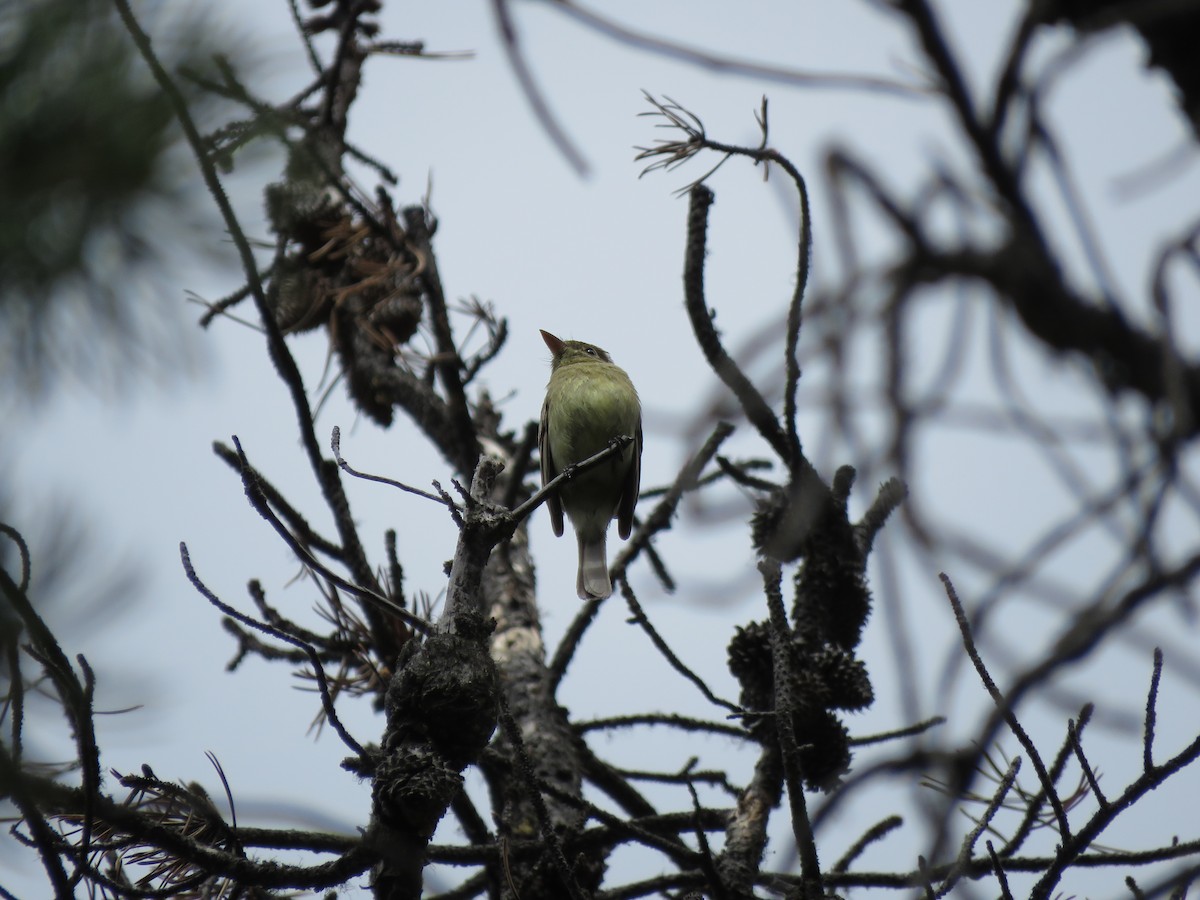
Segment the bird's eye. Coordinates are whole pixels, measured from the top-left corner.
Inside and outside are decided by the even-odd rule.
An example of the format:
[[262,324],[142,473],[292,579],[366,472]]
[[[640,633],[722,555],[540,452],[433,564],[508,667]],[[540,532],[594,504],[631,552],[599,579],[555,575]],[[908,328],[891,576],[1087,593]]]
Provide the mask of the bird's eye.
[[586,350],[587,353],[592,356],[596,356],[597,352],[595,348],[589,347]]

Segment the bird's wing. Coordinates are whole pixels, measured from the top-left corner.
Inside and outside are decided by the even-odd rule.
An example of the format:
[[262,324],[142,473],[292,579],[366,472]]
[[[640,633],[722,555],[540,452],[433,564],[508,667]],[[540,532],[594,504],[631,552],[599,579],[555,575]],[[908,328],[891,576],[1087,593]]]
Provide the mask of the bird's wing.
[[640,492],[640,466],[643,440],[641,417],[639,413],[632,449],[633,451],[631,464],[627,472],[620,497],[617,514],[619,536],[624,540],[630,536],[632,527],[634,512]]
[[[546,398],[541,411],[538,441],[542,482],[543,487],[559,474],[552,458],[549,436],[549,397]],[[556,491],[545,502],[550,515],[552,527],[556,536],[561,537],[564,531],[563,510],[559,495]]]

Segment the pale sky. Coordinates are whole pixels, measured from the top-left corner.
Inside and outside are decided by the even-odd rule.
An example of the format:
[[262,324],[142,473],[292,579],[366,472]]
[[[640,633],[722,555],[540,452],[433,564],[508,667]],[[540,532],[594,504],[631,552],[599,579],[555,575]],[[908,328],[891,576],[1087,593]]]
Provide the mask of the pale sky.
[[[772,144],[806,172],[814,210],[814,291],[840,277],[823,162],[830,146],[850,148],[903,197],[935,161],[960,174],[973,166],[939,104],[716,73],[617,44],[540,3],[513,5],[527,57],[557,119],[590,164],[590,176],[579,178],[536,125],[502,53],[488,3],[392,3],[382,19],[384,37],[425,42],[429,51],[474,51],[468,61],[371,60],[350,137],[401,175],[393,194],[408,205],[429,194],[440,224],[435,243],[448,296],[489,299],[509,321],[509,347],[486,371],[485,383],[515,430],[537,415],[549,369],[538,328],[600,344],[631,374],[645,405],[644,489],[668,482],[698,442],[696,417],[723,394],[688,334],[680,281],[686,202],[672,193],[705,170],[705,161],[639,179],[633,148],[658,138],[640,91],[669,96],[700,116],[714,139],[755,145],[754,113],[769,95]],[[148,384],[117,400],[70,383],[45,407],[8,413],[22,436],[9,470],[26,504],[48,492],[69,499],[105,555],[132,563],[145,577],[135,603],[76,628],[62,606],[51,613],[69,654],[84,652],[100,674],[97,707],[140,709],[99,721],[104,766],[130,772],[147,762],[160,774],[221,790],[204,752],[217,754],[235,791],[241,823],[312,825],[350,832],[368,822],[369,790],[337,767],[346,752],[331,733],[306,733],[319,704],[282,666],[250,661],[236,674],[223,671],[235,649],[214,610],[185,582],[177,552],[182,539],[204,581],[224,600],[250,611],[245,582],[261,578],[272,603],[305,620],[316,596],[281,542],[246,503],[236,475],[212,455],[210,442],[237,434],[251,460],[325,531],[330,523],[300,449],[290,403],[256,332],[226,320],[195,337],[204,363],[170,387]],[[1164,78],[1145,70],[1141,45],[1123,34],[1101,37],[1047,100],[1118,286],[1143,298],[1154,248],[1193,216],[1200,178],[1196,157],[1168,182],[1127,198],[1118,180],[1160,160],[1189,139]],[[607,3],[614,20],[721,54],[784,66],[919,82],[912,37],[870,3]],[[712,497],[730,513],[715,523],[687,510],[659,546],[680,587],[667,596],[643,565],[632,576],[639,598],[666,639],[721,695],[737,699],[724,652],[734,626],[765,615],[743,522],[749,504],[730,488]],[[733,160],[709,182],[718,197],[709,220],[708,298],[728,346],[737,351],[757,335],[777,336],[794,280],[796,208],[785,180]],[[935,583],[943,560],[909,554],[910,540],[897,522],[883,533],[901,580],[900,614],[880,596],[860,650],[876,684],[877,705],[848,721],[853,735],[904,726],[888,629],[903,627],[914,645],[920,716],[948,715],[944,738],[963,739],[977,728],[988,704],[957,643],[953,618]],[[912,486],[929,512],[1018,552],[1070,511],[1071,499],[1042,459],[1013,440],[947,426],[922,443]],[[660,709],[718,717],[656,654],[613,597],[563,684],[561,700],[577,719]],[[383,563],[383,530],[396,527],[408,587],[439,598],[456,531],[442,508],[377,485],[351,481],[347,489],[371,558]],[[338,385],[319,416],[318,435],[342,427],[342,453],[355,467],[423,486],[451,470],[404,420],[385,432],[354,415]],[[1189,679],[1195,624],[1166,607],[1137,621],[1139,633],[1169,632],[1158,731],[1163,755],[1195,737],[1197,684]],[[232,33],[253,31],[272,101],[290,97],[309,75],[285,5],[214,0]],[[1059,683],[1102,706],[1117,725],[1138,714],[1150,676],[1150,643],[1116,645]],[[826,477],[842,462],[861,467],[851,509],[861,512],[890,471],[880,463],[881,409],[867,404],[855,412],[868,450],[858,459],[823,408],[805,409],[801,435]],[[692,754],[744,781],[752,758],[718,739],[674,739],[659,730],[649,744],[627,736],[594,738],[600,753],[630,767],[676,769]],[[985,649],[1001,673],[1042,653],[1062,628],[1063,614],[1018,589],[993,623]],[[986,84],[1014,27],[1013,3],[942,4],[974,85]],[[556,540],[539,512],[531,537],[550,650],[574,614],[574,541]],[[1076,361],[1045,363],[1017,351],[1018,377],[1039,408],[1065,418],[1097,415],[1080,389],[1092,378]],[[181,265],[177,286],[155,300],[199,318],[185,291],[216,299],[240,283],[234,253],[214,231],[205,264]],[[1131,850],[1195,833],[1182,780],[1136,828],[1118,828],[1101,842]],[[872,823],[929,792],[914,784],[884,791],[870,808],[847,807],[822,841],[830,863]],[[1046,574],[1077,589],[1099,582],[1116,547],[1096,533],[1055,555]],[[1098,723],[1090,737],[1111,786],[1124,785],[1142,763],[1137,736]],[[916,371],[934,377],[950,309],[933,303],[910,339]],[[261,188],[279,163],[267,160],[231,180],[229,189],[252,234],[263,237]],[[962,400],[995,402],[986,383],[985,325],[991,304],[979,297]],[[908,869],[921,849],[918,815],[909,827],[868,852],[863,867]],[[1052,185],[1043,178],[1037,194],[1076,273],[1087,273]],[[321,332],[291,341],[311,394],[319,392],[327,343]],[[1035,704],[1023,717],[1046,756],[1054,754],[1067,714]],[[1200,349],[1196,283],[1179,284],[1179,342]],[[383,723],[363,702],[338,708],[360,742],[377,740]],[[1063,887],[1115,897],[1124,871],[1071,876]],[[631,851],[614,861],[614,883],[659,871],[654,855]],[[867,257],[881,252],[879,225],[863,204],[853,219]],[[746,367],[763,380],[779,367],[783,341],[773,339]],[[1099,486],[1111,461],[1101,453],[1071,447],[1076,462]],[[864,386],[878,382],[882,359],[864,342],[854,367]],[[766,452],[744,423],[725,451],[734,457]],[[63,739],[62,719],[46,714],[30,730],[52,748]],[[951,572],[966,603],[989,586],[977,572]],[[40,869],[24,862],[10,889],[33,898]],[[1197,544],[1196,521],[1180,513],[1180,552]],[[1064,42],[1049,35],[1035,45],[1034,62],[1048,61]],[[804,385],[819,385],[824,363],[812,355]],[[689,805],[681,791],[658,795],[670,809]]]

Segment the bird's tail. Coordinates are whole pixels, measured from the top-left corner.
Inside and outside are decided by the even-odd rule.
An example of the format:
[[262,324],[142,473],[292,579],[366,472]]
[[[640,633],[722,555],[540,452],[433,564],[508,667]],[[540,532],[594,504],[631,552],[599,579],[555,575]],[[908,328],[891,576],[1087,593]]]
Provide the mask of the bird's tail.
[[586,540],[582,534],[578,534],[579,564],[577,580],[577,592],[580,600],[603,599],[611,595],[612,589],[608,571],[606,548],[606,533],[602,531],[597,537]]

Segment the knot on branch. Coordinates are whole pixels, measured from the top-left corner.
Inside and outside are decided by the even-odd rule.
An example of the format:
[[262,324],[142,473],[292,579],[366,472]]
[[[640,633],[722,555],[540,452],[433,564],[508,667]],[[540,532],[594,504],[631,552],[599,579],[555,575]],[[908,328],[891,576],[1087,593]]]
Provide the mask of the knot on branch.
[[451,798],[461,789],[463,778],[458,768],[435,749],[427,746],[408,748],[405,752],[386,756],[376,769],[373,798],[378,819],[391,828],[425,839],[431,838]]
[[493,733],[498,717],[498,676],[485,644],[491,626],[466,615],[458,615],[456,633],[436,633],[419,645],[409,643],[389,684],[385,704],[387,722],[381,754],[374,770],[373,797],[375,827],[383,828],[392,844],[401,839],[427,841],[462,784],[462,770],[477,759]]
[[387,733],[385,737],[385,752],[406,744],[429,744],[440,754],[460,768],[474,761],[490,738],[495,728],[498,712],[498,677],[484,640],[492,632],[492,624],[466,614],[458,614],[454,633],[443,632],[431,636],[401,665],[393,676],[386,695]]

